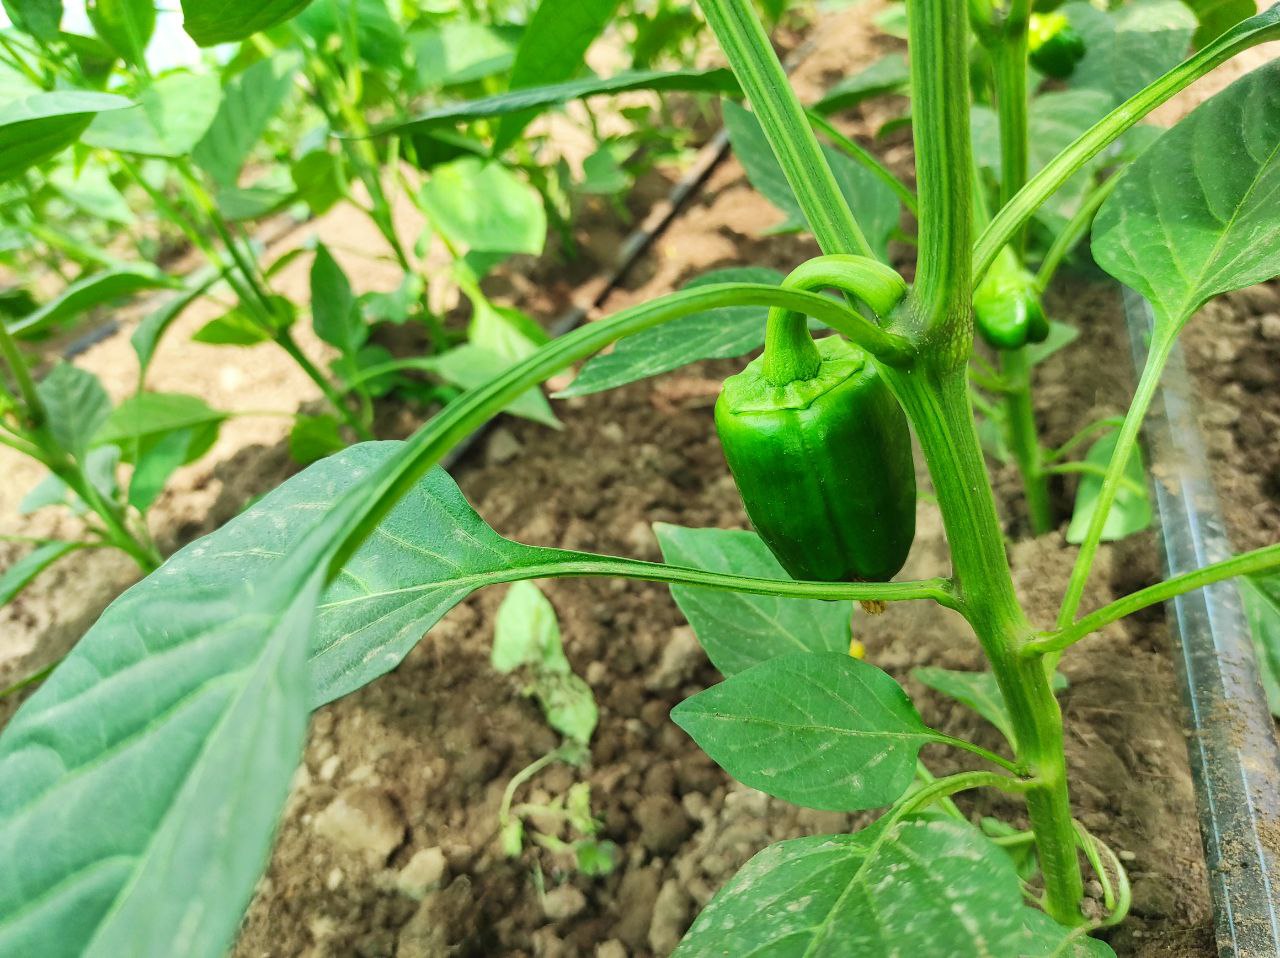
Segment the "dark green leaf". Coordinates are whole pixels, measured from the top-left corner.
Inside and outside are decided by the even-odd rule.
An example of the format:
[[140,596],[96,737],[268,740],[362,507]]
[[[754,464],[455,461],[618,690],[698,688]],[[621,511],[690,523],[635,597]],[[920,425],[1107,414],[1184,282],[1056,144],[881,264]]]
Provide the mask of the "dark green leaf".
[[[553,84],[567,80],[582,71],[587,50],[613,17],[619,5],[619,0],[540,0],[518,45],[509,82],[510,91]],[[499,123],[494,146],[495,155],[514,142],[536,113],[528,113],[504,116]]]
[[923,724],[903,689],[886,673],[843,652],[800,652],[767,659],[678,704],[671,716],[719,765],[744,784],[795,804],[818,809],[850,811],[884,806],[901,796],[913,779],[919,749],[942,738]]
[[9,325],[10,332],[18,336],[30,336],[77,317],[93,308],[144,290],[179,286],[178,281],[169,278],[150,265],[131,265],[106,270],[76,281],[64,289],[62,293],[36,311]]
[[1254,0],[1184,0],[1195,14],[1199,24],[1194,36],[1194,43],[1197,48],[1202,48],[1232,27],[1257,13],[1259,8]]
[[292,165],[290,172],[297,198],[307,204],[314,216],[321,215],[342,199],[345,189],[342,173],[341,157],[318,148],[304,155]]
[[[1107,518],[1101,537],[1103,541],[1115,541],[1148,528],[1153,518],[1141,448],[1135,444],[1124,473],[1127,483],[1119,488]],[[1072,544],[1082,543],[1091,520],[1102,484],[1102,477],[1098,474],[1085,474],[1080,477],[1072,518],[1067,531],[1067,541]],[[1115,448],[1119,432],[1113,430],[1095,442],[1089,449],[1085,461],[1106,470]]]
[[[733,593],[688,586],[671,586],[672,594],[712,662],[727,677],[772,658],[798,651],[849,651],[851,604],[845,603]],[[653,527],[665,560],[675,565],[784,581],[788,576],[755,533],[718,529],[691,529],[657,522]]]
[[[744,355],[763,344],[768,309],[756,307],[731,307],[694,314],[620,341],[612,351],[590,359],[572,383],[556,396],[567,397],[596,393],[670,371],[701,359],[728,358]],[[784,278],[780,272],[764,267],[741,267],[712,271],[688,283],[685,288],[721,282],[745,282],[777,284]]]
[[1070,82],[1073,87],[1096,89],[1111,98],[1111,105],[1117,105],[1168,71],[1187,55],[1197,19],[1180,0],[1132,0],[1113,9],[1099,9],[1086,2],[1072,2],[1060,8],[1085,42],[1086,54],[1073,71]]
[[136,67],[144,63],[144,55],[155,29],[156,21],[156,10],[152,0],[90,0],[86,9],[90,21],[99,37],[118,55],[129,64]]
[[37,392],[45,408],[49,432],[60,447],[78,460],[83,460],[94,438],[111,414],[112,406],[109,396],[99,380],[93,373],[60,361],[37,386]]
[[910,81],[910,72],[905,56],[896,53],[884,56],[866,67],[834,84],[814,106],[815,111],[826,114],[848,109],[869,98],[888,93],[906,92]]
[[656,71],[638,71],[619,74],[609,78],[592,77],[525,89],[433,108],[409,119],[391,124],[380,129],[380,133],[402,133],[458,124],[473,120],[506,116],[528,110],[544,109],[582,98],[640,90],[736,93],[739,88],[730,71],[723,69],[706,70]]
[[[727,99],[723,104],[723,115],[735,155],[742,164],[752,185],[786,216],[774,230],[801,230],[805,221],[803,213],[757,119],[743,107]],[[823,151],[839,186],[872,248],[882,259],[887,257],[888,239],[899,227],[901,211],[898,198],[884,182],[848,156],[824,145]]]
[[219,108],[222,92],[217,77],[211,74],[176,72],[160,77],[138,95],[138,104],[128,109],[98,115],[82,138],[88,145],[134,154],[175,158],[189,155],[208,130]]
[[1093,230],[1093,254],[1100,267],[1141,293],[1154,305],[1157,326],[1167,332],[1178,330],[1203,303],[1214,296],[1270,279],[1280,273],[1280,61],[1273,61],[1242,78],[1200,106],[1154,143],[1127,170],[1097,215]]
[[1262,683],[1273,715],[1280,716],[1280,573],[1264,576],[1247,576],[1240,579],[1240,587],[1250,628]]
[[[349,25],[354,22],[357,47],[361,58],[369,63],[386,70],[398,69],[403,64],[405,45],[403,32],[393,15],[386,0],[314,0],[298,16],[297,25],[315,40],[318,47],[339,43],[345,46]],[[366,85],[376,81],[377,77],[372,75],[365,79]]]
[[347,446],[341,434],[341,422],[333,416],[326,415],[316,416],[299,415],[296,419],[289,436],[289,448],[291,457],[300,464],[306,465],[338,452]]
[[310,274],[310,287],[314,329],[321,340],[337,348],[346,356],[353,356],[367,339],[368,330],[357,307],[356,300],[346,275],[324,245],[318,245]]
[[1115,958],[1111,949],[1101,941],[1076,936],[1024,902],[1017,875],[1008,856],[970,824],[932,816],[902,820],[885,835],[883,823],[852,835],[811,836],[772,844],[752,858],[703,910],[672,958],[722,958],[726,955],[749,955],[779,958],[841,958],[888,955],[963,958]]
[[307,6],[310,0],[182,0],[181,6],[184,18],[184,29],[199,46],[205,47],[242,40],[294,17]]
[[0,576],[0,606],[7,604],[39,574],[62,557],[82,547],[81,543],[62,541],[48,541],[40,544],[6,569]]
[[272,333],[264,328],[259,321],[239,305],[221,316],[214,319],[204,325],[192,337],[193,341],[214,345],[254,346],[272,339]]
[[30,168],[52,157],[76,141],[84,132],[97,114],[131,108],[131,101],[119,96],[87,91],[64,90],[34,93],[11,101],[0,107],[0,182],[10,180]]
[[231,80],[224,89],[222,101],[210,127],[194,148],[192,159],[218,183],[225,187],[235,186],[242,168],[251,151],[261,138],[272,118],[277,114],[292,88],[298,65],[297,58],[290,54],[280,54],[257,62]]

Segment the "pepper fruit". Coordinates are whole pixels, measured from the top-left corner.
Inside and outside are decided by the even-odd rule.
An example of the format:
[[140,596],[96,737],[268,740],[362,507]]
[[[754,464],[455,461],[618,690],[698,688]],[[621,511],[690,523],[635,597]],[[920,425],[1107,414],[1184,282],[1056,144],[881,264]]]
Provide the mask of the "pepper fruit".
[[1058,79],[1065,79],[1070,76],[1086,52],[1086,46],[1083,38],[1074,28],[1064,14],[1055,12],[1046,14],[1033,14],[1030,19],[1028,38],[1031,64],[1042,74]]
[[976,330],[988,344],[997,349],[1008,350],[1018,349],[1030,343],[1043,342],[1048,336],[1050,327],[1040,302],[1035,278],[1023,268],[1010,248],[1006,247],[997,258],[974,293],[974,313]]
[[816,343],[817,373],[780,384],[766,373],[768,352],[725,381],[715,408],[715,420],[726,458],[754,528],[788,574],[796,579],[830,581],[887,581],[902,568],[915,535],[916,492],[910,433],[905,414],[865,352],[834,334]]

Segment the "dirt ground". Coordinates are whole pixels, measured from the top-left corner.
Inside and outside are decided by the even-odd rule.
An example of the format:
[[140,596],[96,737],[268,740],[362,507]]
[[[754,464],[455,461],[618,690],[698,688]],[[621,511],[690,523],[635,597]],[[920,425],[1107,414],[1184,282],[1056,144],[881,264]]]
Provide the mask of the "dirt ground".
[[[749,856],[773,840],[858,827],[856,817],[800,809],[731,782],[666,716],[675,703],[718,680],[665,588],[628,581],[539,582],[557,610],[571,663],[594,690],[602,714],[586,768],[554,766],[521,790],[523,801],[547,801],[586,780],[605,836],[621,848],[617,870],[603,878],[586,878],[546,851],[506,860],[497,845],[497,807],[509,778],[557,744],[517,682],[495,675],[487,660],[501,588],[476,595],[453,611],[393,674],[317,712],[275,850],[234,952],[242,958],[475,955],[621,958],[668,954],[696,912]],[[651,523],[746,528],[746,522],[715,437],[710,414],[719,381],[742,363],[705,363],[599,396],[557,403],[563,432],[505,419],[454,472],[465,494],[497,531],[526,542],[657,559]],[[1188,958],[1214,954],[1206,883],[1164,617],[1157,609],[1118,624],[1068,654],[1062,667],[1071,684],[1063,695],[1074,806],[1083,823],[1124,855],[1134,884],[1133,916],[1109,938],[1121,956]],[[1205,311],[1188,332],[1189,363],[1206,388],[1203,419],[1233,535],[1240,549],[1276,541],[1280,518],[1280,397],[1274,389],[1280,343],[1280,299],[1274,287],[1243,293]],[[788,269],[817,250],[804,238],[762,236],[780,217],[728,161],[605,307],[608,312],[667,291],[710,268],[749,263]],[[1036,399],[1047,444],[1061,442],[1087,421],[1123,411],[1132,389],[1132,369],[1115,289],[1094,277],[1064,274],[1046,302],[1052,316],[1079,324],[1083,336],[1040,368]],[[283,417],[233,419],[210,457],[187,469],[159,506],[157,529],[169,544],[207,532],[290,472]],[[909,678],[916,665],[980,669],[981,654],[958,616],[920,602],[854,621],[869,660],[898,676],[934,727],[999,749],[994,729]],[[32,664],[31,648],[66,648],[134,574],[104,552],[66,564],[0,617],[0,683]],[[309,383],[262,346],[248,363],[236,351],[187,343],[186,336],[212,315],[192,312],[169,339],[152,387],[196,391],[221,408],[290,409],[315,398]],[[1034,619],[1051,621],[1074,554],[1061,539],[1075,484],[1063,477],[1053,487],[1061,530],[1011,547],[1018,589]],[[804,98],[893,42],[868,34],[865,6],[826,19],[796,81]],[[1086,602],[1095,606],[1159,578],[1152,532],[1103,549]],[[362,288],[387,288],[399,277],[385,263],[355,253],[375,247],[349,218],[319,226]],[[548,271],[532,282],[516,274],[506,280],[511,299],[540,318],[554,316],[576,297],[571,274]],[[947,573],[947,553],[936,508],[921,499],[918,536],[904,578]],[[133,374],[127,336],[115,336],[83,357],[118,396]],[[881,99],[851,116],[848,129],[864,138],[903,104]],[[1024,532],[1016,477],[1004,470],[996,478],[1012,534]],[[909,175],[909,138],[898,133],[877,148],[894,169]],[[960,803],[969,812],[1018,819],[1019,809],[996,795]],[[606,262],[623,231],[599,224],[588,239],[595,262]],[[952,754],[935,748],[923,756],[938,774],[963,767]],[[0,491],[0,517],[14,514],[9,497],[30,485],[21,474]],[[284,273],[281,288],[301,296],[306,274]],[[405,430],[422,411],[405,410]]]

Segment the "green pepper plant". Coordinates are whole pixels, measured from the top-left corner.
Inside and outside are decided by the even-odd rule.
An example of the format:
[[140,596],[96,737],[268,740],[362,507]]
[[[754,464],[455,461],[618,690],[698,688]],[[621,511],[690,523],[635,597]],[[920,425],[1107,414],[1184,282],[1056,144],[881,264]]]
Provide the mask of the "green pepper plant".
[[[258,880],[304,741],[308,712],[390,671],[446,611],[483,585],[560,577],[623,577],[669,584],[726,681],[678,705],[673,718],[733,776],[776,797],[819,809],[886,811],[865,830],[785,841],[762,850],[711,901],[676,952],[684,957],[753,951],[779,955],[1107,955],[1111,949],[1093,933],[1123,920],[1130,898],[1122,861],[1073,817],[1053,668],[1062,652],[1118,619],[1216,581],[1280,568],[1277,544],[1153,585],[1081,616],[1080,604],[1105,521],[1178,332],[1209,298],[1280,274],[1280,64],[1272,62],[1241,78],[1160,137],[1122,175],[1096,217],[1091,250],[1105,270],[1146,295],[1157,315],[1146,366],[1122,426],[1056,623],[1030,621],[1017,596],[969,394],[975,288],[1038,209],[1085,164],[1161,103],[1241,50],[1280,37],[1280,6],[1239,23],[1101,118],[1009,197],[975,238],[969,115],[969,19],[961,0],[908,0],[919,220],[918,257],[910,284],[875,257],[748,0],[703,0],[701,5],[822,253],[778,283],[749,268],[631,307],[553,340],[449,404],[406,442],[361,443],[308,467],[220,530],[184,549],[114,603],[0,734],[0,945],[0,954],[221,955]],[[641,354],[732,324],[767,308],[764,358],[726,388],[717,419],[748,510],[763,534],[657,527],[664,563],[522,544],[499,536],[474,512],[438,462],[449,449],[524,392],[618,341],[600,380]],[[966,676],[969,687],[995,691],[983,713],[1007,735],[997,752],[928,727],[890,675],[853,657],[831,619],[848,620],[848,602],[930,601],[964,618],[985,654],[990,671]],[[892,583],[908,533],[897,494],[870,481],[902,482],[902,417],[914,432],[931,477],[951,554],[950,576]],[[1025,822],[974,827],[949,799],[974,788],[992,788],[1025,803]],[[293,5],[187,2],[187,27],[214,8],[222,30],[255,30]],[[975,768],[936,778],[918,763],[925,744],[971,755]],[[723,617],[730,597],[765,603],[776,628],[749,628]],[[1082,909],[1086,866],[1103,889],[1102,913]],[[826,482],[840,482],[861,509],[830,509]],[[800,315],[834,331],[815,345]],[[1204,163],[1206,144],[1239,143]],[[849,423],[846,402],[865,412],[867,422]],[[788,538],[794,533],[813,540],[810,554]]]

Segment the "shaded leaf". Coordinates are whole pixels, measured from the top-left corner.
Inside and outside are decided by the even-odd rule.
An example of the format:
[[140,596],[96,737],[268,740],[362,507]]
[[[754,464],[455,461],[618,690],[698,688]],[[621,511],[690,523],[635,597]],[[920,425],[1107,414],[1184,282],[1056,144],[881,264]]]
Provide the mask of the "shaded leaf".
[[671,717],[716,762],[742,783],[798,805],[827,810],[851,811],[884,806],[901,796],[913,780],[918,752],[924,745],[942,738],[924,724],[901,687],[885,672],[841,652],[800,652],[767,659],[678,704]]
[[[1107,518],[1101,537],[1101,541],[1115,541],[1148,528],[1153,520],[1152,508],[1147,490],[1145,469],[1141,448],[1135,444],[1123,475],[1129,482],[1119,488]],[[1067,541],[1073,545],[1082,542],[1094,513],[1103,478],[1098,474],[1083,474],[1079,481],[1072,518],[1067,531]],[[1113,430],[1095,442],[1089,449],[1085,461],[1105,470],[1113,455],[1118,437],[1118,431]]]
[[582,98],[640,90],[738,93],[738,85],[731,72],[725,69],[657,71],[633,71],[606,78],[593,77],[534,87],[433,108],[408,119],[385,125],[378,133],[401,133],[453,125],[472,120],[499,117],[534,109],[544,109]]
[[15,322],[7,324],[13,335],[28,336],[43,332],[56,325],[75,319],[88,310],[144,290],[179,286],[178,281],[171,279],[149,265],[130,265],[106,270],[75,281],[64,289],[61,294],[34,312]]
[[309,4],[311,0],[181,0],[185,31],[202,47],[242,40],[294,17]]
[[[557,398],[593,394],[673,370],[698,360],[741,356],[763,345],[768,308],[747,306],[724,308],[693,314],[622,340],[610,352],[591,358],[570,385],[556,394]],[[711,271],[686,284],[685,288],[723,282],[744,282],[778,284],[784,279],[780,272],[766,267],[741,267]]]
[[[1010,744],[1015,742],[1011,720],[993,673],[987,672],[959,671],[933,667],[920,667],[912,670],[912,676],[925,685],[965,705],[996,727]],[[1055,693],[1064,690],[1067,686],[1066,677],[1056,672],[1051,683]]]
[[57,38],[64,8],[61,0],[3,0],[3,7],[13,25],[18,29],[44,42]]
[[364,323],[347,276],[325,246],[321,244],[317,248],[310,275],[310,289],[314,330],[321,340],[337,348],[346,356],[353,356],[364,343],[368,335],[368,328]]
[[225,187],[235,186],[247,158],[264,133],[270,121],[278,112],[292,89],[298,66],[298,59],[290,54],[280,54],[259,61],[237,75],[224,87],[222,100],[210,126],[193,150],[192,159],[218,183]]
[[1202,48],[1232,27],[1257,13],[1259,8],[1254,0],[1184,0],[1197,17],[1198,25],[1194,37],[1194,45],[1198,48]]
[[118,55],[130,65],[137,66],[144,63],[145,52],[154,32],[156,24],[156,10],[152,0],[90,0],[86,7],[88,17],[99,37]]
[[37,386],[37,393],[45,408],[49,432],[62,449],[78,460],[83,460],[95,436],[112,413],[111,400],[97,376],[90,372],[65,362],[59,362]]
[[[848,651],[850,642],[851,603],[733,593],[680,585],[670,590],[712,663],[728,677],[777,656],[802,651]],[[788,577],[758,536],[745,530],[693,529],[655,522],[654,531],[666,562],[681,566],[785,581]]]
[[1180,0],[1132,0],[1113,9],[1099,9],[1086,2],[1071,2],[1060,9],[1085,42],[1085,56],[1076,66],[1070,80],[1072,87],[1095,89],[1111,97],[1111,105],[1118,105],[1172,68],[1187,55],[1197,19]]
[[30,168],[52,157],[78,140],[99,113],[125,110],[132,106],[131,101],[115,95],[86,91],[64,90],[52,92],[38,92],[10,101],[0,108],[0,182],[10,180]]
[[906,92],[910,81],[910,72],[905,55],[896,53],[884,56],[862,69],[842,79],[833,85],[813,107],[816,111],[826,114],[848,109],[869,98],[888,93]]
[[290,432],[288,441],[290,454],[295,462],[306,465],[338,452],[346,448],[346,443],[341,434],[342,423],[334,416],[326,415],[315,416],[299,415],[295,420]]

